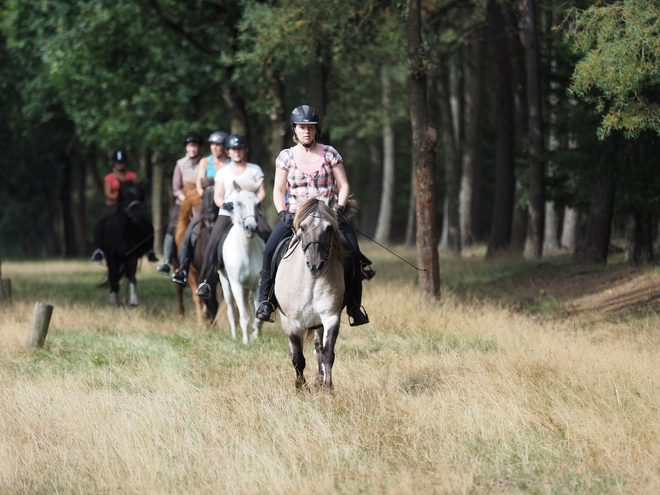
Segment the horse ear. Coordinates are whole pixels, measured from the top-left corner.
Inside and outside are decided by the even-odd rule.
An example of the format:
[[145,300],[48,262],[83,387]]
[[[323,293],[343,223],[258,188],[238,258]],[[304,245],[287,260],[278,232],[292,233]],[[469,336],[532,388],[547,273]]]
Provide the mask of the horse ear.
[[241,187],[237,182],[235,179],[233,182],[234,187],[237,192],[240,192],[242,188]]

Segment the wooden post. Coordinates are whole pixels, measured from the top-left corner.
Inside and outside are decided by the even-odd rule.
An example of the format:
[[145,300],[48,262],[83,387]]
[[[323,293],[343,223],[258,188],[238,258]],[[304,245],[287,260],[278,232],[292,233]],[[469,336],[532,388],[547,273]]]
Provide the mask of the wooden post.
[[9,302],[10,303],[12,302],[11,279],[0,279],[0,300]]
[[11,290],[11,279],[2,279],[2,265],[0,260],[0,302],[7,300],[10,304],[12,297]]
[[27,345],[28,347],[39,348],[43,347],[48,329],[53,309],[53,306],[38,301],[35,306],[33,323],[28,338]]

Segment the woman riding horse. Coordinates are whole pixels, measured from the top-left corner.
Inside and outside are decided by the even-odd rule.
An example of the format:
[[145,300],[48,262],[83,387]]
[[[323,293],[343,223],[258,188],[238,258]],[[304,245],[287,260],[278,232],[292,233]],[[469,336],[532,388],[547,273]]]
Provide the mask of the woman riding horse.
[[[228,151],[230,162],[224,167],[218,170],[215,179],[215,190],[214,197],[216,205],[221,209],[212,231],[204,258],[204,262],[200,274],[201,281],[197,291],[197,296],[203,299],[210,297],[212,287],[217,281],[218,264],[222,261],[217,254],[221,251],[223,241],[232,225],[232,211],[234,199],[237,193],[233,186],[234,181],[242,181],[249,178],[258,183],[264,176],[263,171],[259,165],[247,161],[247,140],[242,134],[233,134],[226,138],[225,145]],[[272,230],[260,213],[257,217],[258,227],[258,234],[266,243]],[[267,195],[262,181],[256,193],[261,203]]]
[[316,139],[318,131],[319,117],[315,109],[307,105],[302,105],[292,110],[291,123],[294,135],[295,146],[281,151],[277,159],[273,193],[273,200],[280,219],[266,245],[264,253],[259,298],[261,302],[257,312],[257,318],[272,322],[271,316],[277,305],[273,293],[273,279],[271,269],[272,257],[281,240],[290,233],[293,220],[293,215],[304,200],[308,198],[335,198],[335,208],[340,220],[339,228],[347,244],[348,257],[354,261],[345,273],[346,293],[345,301],[350,325],[356,326],[368,323],[369,319],[361,304],[362,294],[362,280],[370,278],[376,273],[369,269],[363,269],[372,263],[361,255],[354,230],[342,213],[348,202],[350,193],[350,187],[341,155],[331,146],[317,143]]
[[[106,199],[106,206],[103,210],[94,228],[94,245],[95,249],[92,255],[92,261],[99,264],[104,260],[105,254],[101,248],[101,244],[106,223],[109,216],[116,211],[116,205],[120,187],[124,183],[129,180],[137,181],[137,177],[134,172],[126,170],[126,154],[121,150],[117,150],[112,154],[113,171],[105,176],[103,184],[104,195]],[[155,263],[159,261],[153,250],[153,237],[147,241],[147,255],[150,263]]]

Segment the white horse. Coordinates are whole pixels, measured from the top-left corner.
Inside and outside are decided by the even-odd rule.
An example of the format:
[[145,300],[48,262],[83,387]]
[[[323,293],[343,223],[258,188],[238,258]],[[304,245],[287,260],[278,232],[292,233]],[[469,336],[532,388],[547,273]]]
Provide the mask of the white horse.
[[296,374],[296,388],[300,389],[306,384],[304,376],[305,360],[303,353],[303,342],[313,331],[315,351],[317,356],[317,382],[328,389],[332,389],[332,371],[335,355],[334,350],[339,331],[345,289],[342,240],[338,227],[336,214],[323,200],[309,199],[300,206],[294,220],[295,235],[278,268],[275,280],[275,296],[278,302],[283,328],[289,340],[289,352]]
[[[242,331],[243,343],[247,345],[251,338],[258,338],[262,322],[254,317],[258,303],[257,298],[260,280],[260,274],[265,243],[257,234],[257,220],[259,204],[259,200],[256,193],[263,179],[257,182],[243,183],[233,182],[238,194],[233,203],[233,223],[222,246],[223,268],[218,271],[224,297],[227,304],[227,314],[233,339],[236,339],[236,305],[238,309],[240,326]],[[252,330],[252,334],[247,333],[250,326]]]

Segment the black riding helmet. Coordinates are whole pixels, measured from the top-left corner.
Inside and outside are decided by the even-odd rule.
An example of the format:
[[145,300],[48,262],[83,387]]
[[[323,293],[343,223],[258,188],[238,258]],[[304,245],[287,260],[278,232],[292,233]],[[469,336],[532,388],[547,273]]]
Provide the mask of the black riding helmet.
[[318,126],[320,120],[317,111],[312,107],[308,105],[302,105],[297,107],[292,111],[290,120],[293,128],[296,124],[315,124]]
[[240,134],[233,134],[228,136],[225,141],[225,145],[227,149],[247,147],[248,143],[246,137]]
[[226,132],[222,131],[215,131],[209,136],[208,141],[209,143],[218,144],[225,144],[225,141],[228,135]]
[[183,145],[184,144],[185,145],[191,142],[197,143],[201,145],[203,143],[203,139],[201,135],[195,131],[191,131],[185,136]]
[[118,150],[114,152],[112,156],[112,160],[113,162],[117,162],[126,163],[127,159],[125,154],[122,150]]

